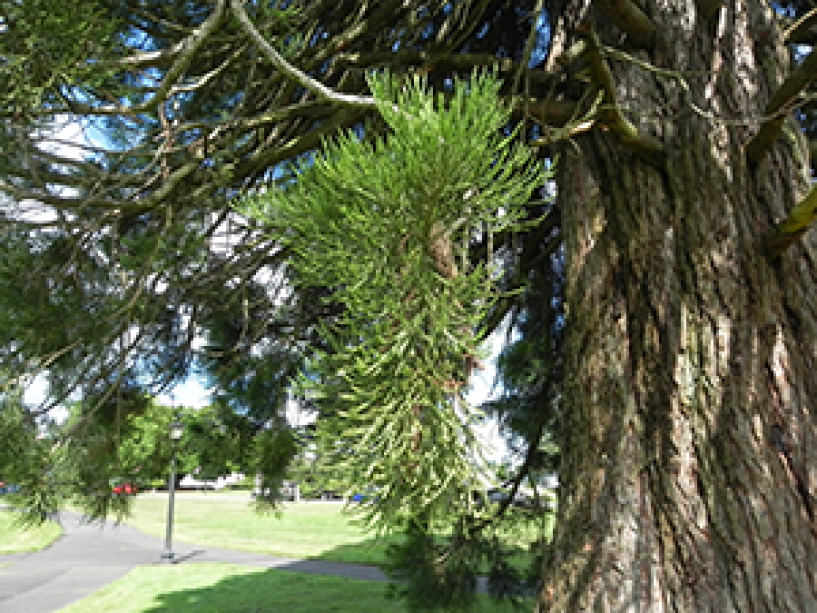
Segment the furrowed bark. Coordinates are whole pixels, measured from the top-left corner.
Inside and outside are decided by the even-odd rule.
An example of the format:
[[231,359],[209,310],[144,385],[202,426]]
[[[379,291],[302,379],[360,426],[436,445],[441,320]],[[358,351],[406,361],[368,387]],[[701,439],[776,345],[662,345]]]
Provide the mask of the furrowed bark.
[[[558,176],[566,259],[567,349],[559,515],[547,556],[538,611],[595,611],[796,612],[817,610],[817,584],[811,563],[817,553],[811,498],[816,477],[812,462],[817,436],[812,400],[817,392],[817,297],[817,244],[808,234],[777,261],[767,257],[764,241],[774,223],[794,207],[793,196],[807,187],[806,144],[798,137],[780,141],[754,170],[742,161],[742,130],[694,112],[646,125],[645,116],[660,117],[669,104],[684,104],[637,67],[614,63],[610,68],[620,108],[639,108],[633,124],[665,143],[666,163],[659,167],[632,156],[612,131],[584,134],[562,149]],[[648,11],[669,40],[649,61],[673,70],[706,71],[717,54],[740,59],[745,71],[738,84],[721,79],[691,86],[696,101],[710,95],[711,106],[757,116],[776,85],[759,70],[748,29],[773,21],[763,4],[749,0],[734,5],[721,40],[675,19],[684,9],[655,4]],[[616,40],[613,28],[597,26],[603,42]]]

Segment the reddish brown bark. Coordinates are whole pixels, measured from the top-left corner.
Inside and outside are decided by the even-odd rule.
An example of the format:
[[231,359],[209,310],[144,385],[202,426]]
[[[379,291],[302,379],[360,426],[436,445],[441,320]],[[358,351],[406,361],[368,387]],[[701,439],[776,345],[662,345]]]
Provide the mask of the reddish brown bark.
[[[780,46],[756,44],[751,33],[776,27],[765,2],[732,2],[710,23],[695,15],[693,2],[639,3],[656,22],[663,37],[652,52],[633,52],[659,67],[683,72],[689,89],[625,62],[610,62],[621,107],[638,129],[664,143],[667,159],[658,165],[637,158],[613,132],[593,132],[564,147],[558,172],[566,251],[568,332],[565,391],[565,440],[559,515],[544,574],[539,611],[670,611],[693,612],[817,611],[817,545],[810,492],[814,490],[817,443],[813,405],[817,396],[817,244],[809,234],[777,262],[764,255],[763,238],[804,193],[808,183],[805,142],[790,129],[756,168],[747,164],[741,147],[758,127],[750,121],[725,120],[758,117],[786,68],[786,53]],[[602,43],[619,43],[622,33],[596,19]],[[599,17],[574,5],[564,9],[575,18]]]

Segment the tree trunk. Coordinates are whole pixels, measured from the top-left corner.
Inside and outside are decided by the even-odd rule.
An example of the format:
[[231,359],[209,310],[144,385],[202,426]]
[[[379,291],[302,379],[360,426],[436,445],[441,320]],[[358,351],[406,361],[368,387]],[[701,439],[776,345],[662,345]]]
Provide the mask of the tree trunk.
[[[640,2],[663,36],[653,52],[627,51],[661,68],[685,72],[688,94],[678,82],[627,62],[609,60],[620,106],[639,130],[665,144],[666,158],[658,163],[641,160],[611,131],[589,133],[564,147],[559,166],[567,281],[567,340],[564,429],[559,516],[544,571],[539,611],[817,612],[817,543],[810,490],[815,480],[815,419],[810,403],[817,400],[817,245],[809,234],[777,262],[764,256],[763,239],[809,186],[805,144],[793,123],[756,168],[747,163],[742,148],[758,127],[756,120],[788,67],[770,8],[754,0],[729,3],[708,23],[690,1]],[[575,4],[563,8],[562,18],[592,18],[604,43],[615,45],[624,36],[596,14]]]

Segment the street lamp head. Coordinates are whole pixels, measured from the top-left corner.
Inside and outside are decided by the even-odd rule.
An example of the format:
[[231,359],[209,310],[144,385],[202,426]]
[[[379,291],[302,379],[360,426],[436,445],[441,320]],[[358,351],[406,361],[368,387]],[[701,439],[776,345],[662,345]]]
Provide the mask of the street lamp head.
[[170,439],[174,442],[178,442],[181,438],[183,434],[184,428],[183,423],[176,418],[171,422],[169,427]]

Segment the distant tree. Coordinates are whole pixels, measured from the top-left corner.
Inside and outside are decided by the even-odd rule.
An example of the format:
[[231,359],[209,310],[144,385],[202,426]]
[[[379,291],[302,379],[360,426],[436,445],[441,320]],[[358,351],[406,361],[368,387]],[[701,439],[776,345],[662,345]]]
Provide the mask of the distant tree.
[[[497,399],[484,403],[481,408],[500,422],[500,429],[517,464],[522,465],[508,481],[517,486],[527,479],[536,483],[541,473],[557,471],[559,461],[559,441],[562,437],[558,430],[562,414],[562,394],[565,316],[564,309],[564,254],[560,251],[541,250],[533,253],[524,253],[522,257],[533,259],[538,263],[527,274],[521,296],[507,321],[508,335],[514,338],[507,343],[498,357],[496,381],[499,393]],[[556,217],[559,211],[552,209],[548,212]]]
[[46,518],[50,510],[59,503],[65,494],[64,490],[53,488],[48,470],[50,463],[50,447],[48,441],[44,438],[35,421],[31,419],[23,402],[22,390],[11,388],[0,394],[0,432],[2,436],[0,447],[0,480],[7,485],[14,485],[20,488],[21,496],[25,501],[24,508],[27,512],[27,519],[36,523]]

